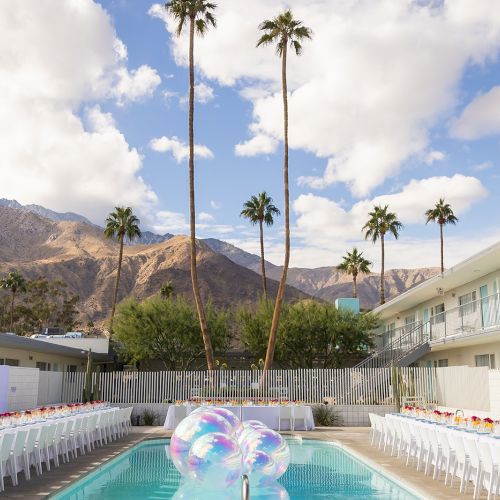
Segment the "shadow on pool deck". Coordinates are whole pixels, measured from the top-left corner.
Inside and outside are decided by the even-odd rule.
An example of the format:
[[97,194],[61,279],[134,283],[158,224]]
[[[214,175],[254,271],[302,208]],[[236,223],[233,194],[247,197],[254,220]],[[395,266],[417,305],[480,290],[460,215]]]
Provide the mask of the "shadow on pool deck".
[[[60,489],[65,487],[73,482],[144,439],[170,437],[171,432],[165,430],[161,427],[133,427],[131,434],[103,447],[95,450],[65,464],[61,464],[59,468],[52,467],[50,472],[44,471],[43,475],[37,477],[33,470],[31,481],[26,481],[23,473],[19,473],[19,486],[13,487],[9,477],[5,478],[6,488],[4,492],[0,494],[0,500],[7,499],[24,499],[28,500],[46,498]],[[420,492],[425,499],[443,499],[472,498],[472,488],[469,486],[468,495],[460,495],[457,480],[453,488],[444,485],[444,474],[439,481],[433,481],[431,476],[425,476],[423,472],[417,472],[413,466],[406,467],[401,460],[380,451],[369,444],[369,429],[357,427],[352,428],[342,427],[338,428],[320,428],[313,431],[292,433],[306,438],[328,441],[335,441],[371,462],[379,470],[406,482],[409,486]],[[479,498],[487,498],[485,494]]]

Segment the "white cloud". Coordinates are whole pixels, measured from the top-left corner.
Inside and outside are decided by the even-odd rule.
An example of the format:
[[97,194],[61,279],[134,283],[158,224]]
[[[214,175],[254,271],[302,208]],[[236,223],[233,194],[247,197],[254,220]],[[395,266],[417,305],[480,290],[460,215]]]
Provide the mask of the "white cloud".
[[161,79],[155,70],[147,65],[143,65],[138,68],[130,72],[124,67],[119,68],[116,72],[117,77],[117,81],[111,93],[116,98],[119,105],[123,105],[128,100],[134,102],[151,96],[161,82]]
[[451,130],[452,135],[457,138],[471,140],[486,136],[500,134],[500,85],[490,89],[487,93],[478,95],[471,103],[470,102],[462,112],[460,116],[453,124]]
[[[500,42],[500,15],[496,0],[457,0],[421,5],[412,0],[361,0],[354,2],[335,0],[291,0],[288,4],[299,19],[314,29],[314,41],[304,43],[304,54],[300,58],[290,55],[289,65],[290,145],[327,159],[324,175],[303,178],[301,182],[318,188],[339,182],[346,183],[356,196],[363,197],[390,176],[397,174],[405,161],[429,148],[429,130],[458,104],[459,96],[457,90],[465,69],[496,55]],[[196,42],[197,67],[206,78],[217,80],[222,85],[244,85],[243,94],[253,103],[253,135],[262,135],[278,141],[282,139],[282,111],[279,62],[271,47],[256,49],[257,27],[261,20],[276,15],[277,4],[268,0],[219,2],[217,11],[218,27]],[[187,37],[172,37],[173,54],[178,64],[187,65]],[[172,33],[176,25],[158,5],[150,11],[165,20],[167,29]],[[261,152],[255,144],[239,144],[249,155]]]
[[[374,205],[389,205],[390,210],[395,212],[404,225],[425,223],[425,211],[433,206],[443,196],[451,205],[457,217],[465,212],[476,202],[484,198],[487,192],[478,179],[457,174],[451,177],[435,177],[410,181],[400,192],[359,201],[348,210],[333,200],[313,194],[300,195],[292,204],[297,220],[293,233],[298,241],[309,248],[308,252],[316,252],[326,257],[326,251],[330,251],[330,258],[336,254],[338,260],[346,248],[363,239],[362,228],[366,222],[368,213]],[[298,265],[295,259],[293,265]],[[302,253],[307,252],[303,248]]]
[[473,165],[472,168],[473,170],[478,171],[484,171],[490,169],[494,166],[492,162],[490,161],[486,161]]
[[258,154],[270,154],[275,152],[278,144],[277,140],[273,138],[263,134],[258,134],[248,140],[235,146],[235,152],[237,156],[254,156]]
[[170,211],[163,210],[158,212],[157,212],[155,221],[153,227],[154,231],[158,233],[163,234],[167,232],[174,233],[181,233],[185,232],[189,230],[189,225],[186,221],[185,215],[182,213]]
[[[2,98],[0,115],[0,196],[15,198],[22,203],[38,203],[57,210],[81,212],[99,224],[115,204],[129,204],[143,218],[156,202],[156,195],[140,176],[142,160],[137,150],[129,146],[125,137],[117,128],[110,113],[103,113],[95,103],[111,97],[139,99],[141,89],[150,88],[138,85],[138,74],[143,76],[143,71],[130,73],[134,85],[116,90],[115,85],[121,81],[117,74],[126,75],[126,47],[116,36],[111,20],[103,8],[93,1],[65,2],[46,0],[42,2],[14,2],[0,5],[0,26],[3,42],[0,47],[0,94]],[[74,110],[86,109],[84,121]]]
[[210,206],[214,209],[216,210],[221,208],[222,205],[218,202],[214,200],[211,200],[210,202]]
[[215,220],[214,216],[208,213],[204,212],[200,212],[198,215],[198,220],[203,223],[213,223],[216,221]]
[[[181,141],[175,136],[171,137],[171,138],[164,136],[159,138],[155,138],[150,141],[150,148],[155,151],[160,153],[167,152],[171,152],[175,159],[179,163],[189,158],[189,146],[185,143]],[[214,156],[212,151],[207,146],[201,145],[195,145],[195,156],[201,158],[212,159]]]
[[[195,83],[194,92],[195,101],[204,104],[214,99],[215,98],[214,89],[208,85],[204,83],[196,84]],[[179,98],[179,104],[184,105],[188,103],[189,95],[184,95]]]
[[424,158],[424,162],[429,166],[435,163],[436,162],[444,161],[446,159],[446,155],[444,152],[436,150],[432,150],[427,153]]

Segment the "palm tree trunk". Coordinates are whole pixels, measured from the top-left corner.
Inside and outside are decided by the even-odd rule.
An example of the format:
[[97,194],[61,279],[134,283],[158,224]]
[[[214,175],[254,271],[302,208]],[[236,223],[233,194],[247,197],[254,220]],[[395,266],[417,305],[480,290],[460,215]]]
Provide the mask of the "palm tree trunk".
[[196,251],[195,202],[194,171],[194,41],[195,19],[191,16],[190,22],[189,57],[189,183],[190,205],[190,234],[191,254],[190,263],[192,287],[198,315],[200,324],[201,333],[204,345],[208,370],[212,371],[214,367],[213,351],[209,334],[203,305],[199,288],[197,272]]
[[444,271],[444,250],[443,231],[443,224],[440,224],[440,243],[441,263],[441,273],[445,272]]
[[353,275],[353,298],[357,298],[357,276],[354,272]]
[[11,332],[15,331],[13,329],[14,320],[13,318],[14,306],[15,296],[15,292],[13,289],[12,294],[11,300],[10,315],[10,328]]
[[381,234],[381,267],[380,288],[380,304],[384,304],[385,302],[385,290],[384,282],[385,260],[385,251],[384,238],[384,234]]
[[265,266],[264,242],[263,235],[263,225],[262,220],[259,220],[260,238],[261,260],[261,269],[263,289],[264,298],[267,302],[267,286]]
[[285,254],[283,270],[278,289],[269,338],[264,368],[264,371],[270,370],[273,363],[279,320],[284,299],[287,277],[290,255],[290,235],[289,212],[289,192],[288,169],[288,111],[286,63],[287,63],[287,42],[286,38],[283,42],[282,63],[282,90],[284,118],[284,194],[285,216]]
[[124,234],[120,234],[120,247],[118,263],[118,267],[113,299],[111,315],[110,324],[110,337],[113,333],[113,325],[115,312],[116,308],[117,300],[119,285],[121,274],[122,261],[123,257]]

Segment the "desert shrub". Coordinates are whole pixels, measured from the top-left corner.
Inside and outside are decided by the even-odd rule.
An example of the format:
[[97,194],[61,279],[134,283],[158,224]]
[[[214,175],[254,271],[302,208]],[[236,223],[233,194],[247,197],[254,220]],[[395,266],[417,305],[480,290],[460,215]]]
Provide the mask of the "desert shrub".
[[313,414],[315,426],[324,427],[337,427],[342,425],[342,420],[340,416],[334,409],[332,406],[325,404],[317,404],[312,407]]
[[147,409],[145,409],[142,415],[143,425],[148,426],[153,426],[155,422],[159,415],[155,412],[151,410]]

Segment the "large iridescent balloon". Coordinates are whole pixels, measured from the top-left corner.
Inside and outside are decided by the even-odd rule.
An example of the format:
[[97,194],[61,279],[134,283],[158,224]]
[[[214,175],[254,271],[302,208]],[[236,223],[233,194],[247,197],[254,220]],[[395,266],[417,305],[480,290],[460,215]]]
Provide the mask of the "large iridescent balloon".
[[232,434],[235,436],[239,435],[243,428],[242,424],[239,418],[232,411],[225,408],[219,407],[213,407],[207,406],[209,407],[201,407],[190,414],[201,412],[206,412],[206,411],[218,414],[227,420],[231,426],[233,430]]
[[232,484],[241,477],[243,466],[242,453],[237,441],[227,434],[219,433],[210,433],[197,438],[190,449],[188,457],[188,473],[190,478],[204,484],[208,488],[226,488]]
[[273,481],[276,474],[276,464],[270,455],[262,451],[252,451],[245,454],[243,464],[243,472],[247,474],[249,478],[252,487],[259,487],[264,486]]
[[175,466],[181,474],[185,475],[189,472],[188,463],[188,456],[191,448],[195,441],[206,434],[214,433],[222,433],[227,435],[231,435],[233,431],[232,427],[224,417],[212,412],[199,412],[191,414],[180,422],[174,431],[170,443],[170,455]]
[[270,456],[275,465],[274,475],[270,479],[276,480],[284,474],[290,462],[290,451],[287,443],[279,433],[270,429],[263,429],[259,428],[247,435],[244,442],[240,443],[242,449],[245,456],[249,456],[253,452],[262,452]]

